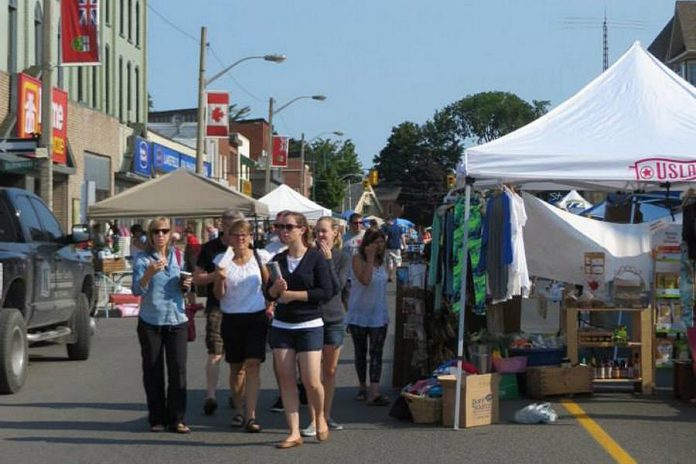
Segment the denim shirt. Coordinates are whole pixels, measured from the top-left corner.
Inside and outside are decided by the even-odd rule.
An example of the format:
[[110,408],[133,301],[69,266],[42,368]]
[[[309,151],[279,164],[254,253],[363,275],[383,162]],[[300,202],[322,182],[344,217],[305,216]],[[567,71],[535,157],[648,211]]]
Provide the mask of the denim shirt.
[[165,269],[154,274],[146,288],[141,287],[140,282],[149,264],[156,259],[154,250],[148,250],[137,255],[133,265],[132,291],[134,295],[141,296],[141,300],[139,317],[146,323],[158,326],[169,325],[178,325],[188,321],[185,312],[184,300],[180,285],[180,267],[173,249],[169,248],[167,259],[168,263]]

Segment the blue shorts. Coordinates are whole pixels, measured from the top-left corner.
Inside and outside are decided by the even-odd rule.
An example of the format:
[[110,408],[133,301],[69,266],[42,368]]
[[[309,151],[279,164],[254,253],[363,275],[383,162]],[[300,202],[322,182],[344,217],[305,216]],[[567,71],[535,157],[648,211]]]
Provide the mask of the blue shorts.
[[338,346],[339,347],[343,345],[346,328],[343,321],[329,322],[324,321],[324,329],[323,344],[331,346]]
[[271,326],[269,337],[269,343],[272,349],[290,349],[295,351],[296,353],[314,351],[321,351],[323,346],[324,332],[324,327],[320,327],[303,329],[284,329]]

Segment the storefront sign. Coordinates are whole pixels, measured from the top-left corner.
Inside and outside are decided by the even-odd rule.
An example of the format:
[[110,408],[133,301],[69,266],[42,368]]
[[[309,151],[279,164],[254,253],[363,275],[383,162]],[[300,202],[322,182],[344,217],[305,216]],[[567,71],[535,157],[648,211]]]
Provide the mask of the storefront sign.
[[282,136],[273,136],[273,146],[272,167],[287,167],[288,161],[288,137]]
[[247,180],[241,180],[241,192],[247,196],[251,196],[252,194],[252,185],[251,181]]
[[67,164],[67,133],[68,111],[68,93],[61,89],[53,88],[52,93],[52,154],[54,163],[65,165]]
[[99,0],[61,0],[61,37],[62,65],[100,65],[98,37],[99,21]]
[[211,92],[206,93],[206,99],[207,103],[206,110],[206,136],[211,137],[229,137],[229,123],[228,119],[229,103],[229,93],[225,92]]
[[[193,157],[156,143],[152,143],[150,148],[153,164],[155,169],[160,172],[171,172],[181,167],[190,171],[196,172],[196,159]],[[206,177],[211,177],[211,166],[209,162],[204,162],[204,172]]]
[[664,158],[645,158],[637,161],[634,165],[628,167],[635,170],[636,179],[639,181],[656,181],[665,182],[688,181],[696,180],[696,161],[687,161]]
[[133,159],[133,172],[147,177],[151,177],[152,163],[152,159],[150,149],[150,144],[144,139],[136,136],[134,140]]

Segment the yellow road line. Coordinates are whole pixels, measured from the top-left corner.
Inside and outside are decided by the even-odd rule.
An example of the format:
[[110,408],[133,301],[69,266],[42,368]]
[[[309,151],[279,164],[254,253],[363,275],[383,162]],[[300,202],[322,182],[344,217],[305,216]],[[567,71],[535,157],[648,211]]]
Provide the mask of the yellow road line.
[[613,439],[609,435],[598,423],[591,419],[583,409],[576,403],[570,400],[563,399],[561,402],[567,411],[578,420],[580,424],[607,452],[618,464],[635,464],[638,462],[632,457]]

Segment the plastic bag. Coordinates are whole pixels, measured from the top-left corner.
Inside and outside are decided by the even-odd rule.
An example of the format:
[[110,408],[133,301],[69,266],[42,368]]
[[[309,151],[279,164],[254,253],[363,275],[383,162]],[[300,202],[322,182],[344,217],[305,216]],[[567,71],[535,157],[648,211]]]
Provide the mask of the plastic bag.
[[552,408],[550,403],[533,403],[517,411],[514,416],[515,422],[525,424],[552,423],[558,420],[558,415],[554,409]]

